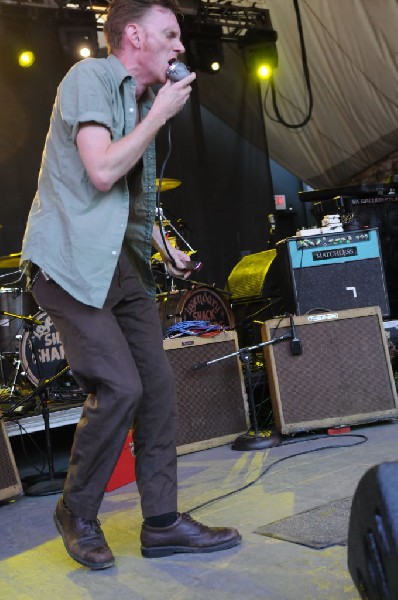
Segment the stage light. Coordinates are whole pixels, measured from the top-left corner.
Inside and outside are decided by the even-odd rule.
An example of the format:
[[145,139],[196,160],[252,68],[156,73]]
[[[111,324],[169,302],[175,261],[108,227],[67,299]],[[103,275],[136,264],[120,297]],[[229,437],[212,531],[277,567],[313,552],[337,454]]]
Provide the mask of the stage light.
[[276,45],[277,33],[273,29],[265,30],[257,29],[247,30],[245,35],[238,41],[238,45],[242,51],[246,65],[250,73],[254,74],[260,79],[270,79],[278,65],[278,57]]
[[264,80],[268,80],[272,76],[273,70],[272,66],[269,64],[260,64],[257,69],[257,75],[259,79]]
[[81,58],[87,58],[91,56],[91,49],[87,46],[82,46],[78,49],[78,53]]
[[218,61],[213,61],[210,66],[211,70],[214,72],[215,72],[219,71],[221,67],[221,63]]
[[35,54],[31,51],[29,50],[25,50],[18,53],[18,64],[23,68],[28,68],[32,66],[35,60]]
[[72,23],[66,20],[58,25],[58,33],[61,46],[65,54],[72,63],[89,57],[93,57],[97,56],[98,50],[98,40],[96,19],[94,13],[89,12],[79,15],[79,21]]
[[183,34],[183,42],[187,49],[187,53],[190,66],[193,70],[197,70],[208,73],[217,73],[221,68],[224,62],[224,58],[221,37],[222,39],[222,27],[218,25],[206,25],[196,23],[190,27],[189,31],[185,32],[185,39]]

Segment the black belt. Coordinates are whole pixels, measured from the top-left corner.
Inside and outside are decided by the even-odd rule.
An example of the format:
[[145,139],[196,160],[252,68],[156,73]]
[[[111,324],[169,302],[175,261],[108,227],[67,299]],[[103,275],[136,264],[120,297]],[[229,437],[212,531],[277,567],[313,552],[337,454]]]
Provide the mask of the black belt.
[[35,263],[31,263],[30,268],[29,278],[29,282],[28,286],[31,290],[33,286],[37,280],[41,272],[41,268],[37,265]]

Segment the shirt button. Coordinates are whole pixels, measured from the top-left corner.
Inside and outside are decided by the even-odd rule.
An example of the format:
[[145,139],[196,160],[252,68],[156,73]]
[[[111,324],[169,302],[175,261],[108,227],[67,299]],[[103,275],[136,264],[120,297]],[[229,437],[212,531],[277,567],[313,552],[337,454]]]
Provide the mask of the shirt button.
[[130,107],[129,110],[130,113],[134,112],[134,108]]
[[115,251],[116,250],[112,251],[112,255],[116,255],[118,253]]

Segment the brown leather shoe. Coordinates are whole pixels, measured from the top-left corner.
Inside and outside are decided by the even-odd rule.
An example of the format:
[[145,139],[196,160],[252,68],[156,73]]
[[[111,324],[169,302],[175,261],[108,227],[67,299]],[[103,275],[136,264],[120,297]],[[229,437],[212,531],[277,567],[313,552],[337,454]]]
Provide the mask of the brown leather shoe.
[[149,558],[165,557],[177,553],[208,553],[228,549],[240,543],[241,537],[238,531],[233,528],[228,528],[208,527],[196,521],[188,513],[181,513],[178,517],[175,523],[167,527],[151,527],[143,523],[141,533],[141,552],[144,557]]
[[114,566],[115,560],[111,550],[107,544],[98,520],[88,520],[74,515],[68,508],[61,497],[57,504],[54,516],[54,520],[58,531],[61,535],[67,551],[72,558],[85,566],[95,570],[104,569]]

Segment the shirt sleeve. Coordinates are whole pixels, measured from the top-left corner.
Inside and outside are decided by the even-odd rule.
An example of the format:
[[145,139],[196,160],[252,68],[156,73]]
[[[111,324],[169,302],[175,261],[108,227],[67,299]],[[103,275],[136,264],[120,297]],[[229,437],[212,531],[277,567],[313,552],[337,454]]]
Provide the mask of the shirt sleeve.
[[112,110],[112,94],[108,73],[98,60],[88,59],[75,64],[67,74],[61,83],[59,93],[60,110],[63,121],[70,129],[71,138],[75,144],[80,123],[94,122],[107,127],[112,134],[113,121]]

